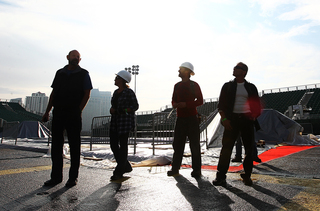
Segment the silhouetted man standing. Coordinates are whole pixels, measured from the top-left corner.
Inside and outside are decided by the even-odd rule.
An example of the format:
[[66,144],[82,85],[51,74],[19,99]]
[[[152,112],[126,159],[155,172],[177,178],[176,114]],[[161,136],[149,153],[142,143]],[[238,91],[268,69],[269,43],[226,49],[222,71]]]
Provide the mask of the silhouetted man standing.
[[261,107],[260,100],[257,89],[255,85],[246,81],[245,77],[248,71],[248,66],[241,62],[234,67],[233,72],[234,80],[224,84],[221,90],[218,107],[219,113],[221,117],[221,123],[224,127],[224,131],[222,141],[222,147],[218,164],[216,178],[213,182],[213,185],[223,186],[226,185],[226,174],[229,168],[231,154],[235,142],[240,134],[245,150],[245,157],[243,163],[245,173],[240,175],[242,178],[245,185],[252,185],[251,175],[253,166],[253,155],[252,151],[254,138],[254,124],[257,118],[261,113]]
[[51,155],[52,163],[51,179],[44,183],[45,186],[53,186],[62,182],[63,178],[63,156],[64,134],[64,130],[66,130],[70,149],[71,160],[71,164],[69,172],[69,179],[66,184],[67,187],[71,187],[77,184],[78,174],[80,163],[81,143],[81,139],[80,135],[82,127],[82,119],[81,114],[89,99],[92,86],[91,80],[88,71],[80,67],[79,63],[81,59],[79,51],[73,50],[67,55],[68,65],[57,71],[55,77],[51,86],[53,89],[51,93],[46,111],[41,120],[45,122],[49,120],[49,113],[53,106],[52,135]]
[[190,143],[190,147],[192,156],[192,166],[193,170],[191,174],[194,177],[201,177],[201,158],[200,139],[200,135],[199,122],[197,116],[198,113],[196,107],[203,104],[203,98],[201,90],[199,84],[191,80],[189,76],[194,75],[194,69],[192,64],[188,62],[185,62],[180,65],[179,70],[179,76],[182,80],[176,84],[175,83],[172,99],[172,106],[177,109],[177,118],[175,127],[174,132],[174,137],[173,146],[174,152],[172,162],[172,169],[166,173],[169,176],[173,176],[179,174],[179,171],[181,164],[187,137],[188,137]]

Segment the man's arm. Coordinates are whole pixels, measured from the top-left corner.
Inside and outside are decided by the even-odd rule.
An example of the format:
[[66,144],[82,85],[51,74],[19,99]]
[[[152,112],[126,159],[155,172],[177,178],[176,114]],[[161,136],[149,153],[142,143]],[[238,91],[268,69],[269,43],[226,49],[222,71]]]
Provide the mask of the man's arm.
[[232,130],[231,121],[228,119],[227,118],[225,113],[224,110],[228,108],[226,108],[227,98],[227,86],[228,85],[224,84],[221,90],[219,98],[218,109],[219,113],[221,117],[221,124],[228,130]]
[[257,88],[256,87],[253,83],[252,85],[253,92],[253,96],[249,97],[248,101],[249,103],[252,116],[252,120],[256,120],[261,114],[262,110],[262,107],[260,99]]
[[177,83],[174,87],[174,89],[172,97],[172,101],[171,102],[172,106],[174,109],[180,107],[178,108],[183,108],[181,106],[183,105],[176,102],[177,97],[176,94]]
[[49,114],[53,106],[53,98],[54,92],[53,89],[50,95],[49,100],[46,110],[46,111],[42,118],[43,123],[44,122],[47,122],[49,119]]
[[81,102],[79,107],[81,112],[82,112],[86,105],[90,97],[91,90],[90,89],[88,90],[84,90],[84,95]]
[[232,130],[231,121],[228,119],[227,119],[225,114],[223,110],[219,110],[219,113],[221,117],[221,124],[226,128],[224,129],[231,130]]

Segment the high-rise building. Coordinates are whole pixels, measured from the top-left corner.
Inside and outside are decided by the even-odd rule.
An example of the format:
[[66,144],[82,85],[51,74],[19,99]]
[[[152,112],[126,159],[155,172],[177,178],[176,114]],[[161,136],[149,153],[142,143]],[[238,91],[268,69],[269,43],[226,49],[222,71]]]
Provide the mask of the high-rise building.
[[48,102],[48,98],[45,93],[38,92],[36,93],[32,93],[32,96],[26,96],[25,107],[26,110],[33,113],[41,115],[45,113]]
[[90,98],[82,114],[82,131],[85,132],[91,131],[91,126],[92,120],[94,117],[101,116],[105,116],[110,115],[109,111],[111,107],[111,92],[107,91],[99,91],[99,89],[92,89],[91,92]]

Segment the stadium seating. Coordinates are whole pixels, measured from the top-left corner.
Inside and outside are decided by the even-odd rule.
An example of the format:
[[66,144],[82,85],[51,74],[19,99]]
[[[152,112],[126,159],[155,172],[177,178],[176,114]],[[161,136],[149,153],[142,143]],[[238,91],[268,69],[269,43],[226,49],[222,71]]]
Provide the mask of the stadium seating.
[[320,114],[320,89],[313,89],[314,93],[309,101],[307,105],[308,108],[312,108],[311,112],[309,113],[312,114]]
[[199,114],[207,116],[211,113],[217,108],[218,102],[219,101],[213,101],[211,102],[206,102],[202,105],[198,107],[197,108],[198,113],[201,113]]
[[39,121],[41,120],[41,116],[34,114],[25,110],[19,103],[7,102],[0,102],[0,118],[6,121],[6,122],[19,121],[19,122],[26,121]]
[[303,96],[305,94],[306,90],[298,90],[294,91],[291,91],[274,93],[264,94],[261,98],[263,105],[264,108],[267,108],[277,110],[282,113],[283,113],[287,110],[289,106],[293,105],[297,105]]
[[282,113],[283,113],[287,110],[289,106],[294,105],[298,105],[305,93],[308,93],[313,92],[313,93],[306,105],[302,105],[308,108],[312,108],[310,114],[320,114],[320,88],[315,88],[313,89],[309,89],[292,91],[282,92],[264,94],[261,98],[262,102],[263,102],[264,108],[268,108],[272,109],[277,110]]
[[308,130],[306,129],[305,133],[320,134],[320,88],[312,88],[308,89],[293,91],[282,92],[265,94],[261,97],[265,108],[269,108],[277,110],[282,113],[283,113],[287,110],[289,106],[294,105],[298,105],[303,99],[303,97],[306,93],[310,99],[306,99],[306,101],[302,101],[302,105],[305,110],[309,113],[308,119],[296,119],[295,121],[299,123],[305,127],[307,126],[313,129]]

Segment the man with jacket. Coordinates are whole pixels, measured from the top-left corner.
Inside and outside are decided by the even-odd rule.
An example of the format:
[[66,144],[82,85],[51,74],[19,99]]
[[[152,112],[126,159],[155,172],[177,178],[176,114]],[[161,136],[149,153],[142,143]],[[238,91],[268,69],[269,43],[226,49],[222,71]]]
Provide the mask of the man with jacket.
[[248,71],[247,65],[241,62],[234,67],[233,72],[234,80],[224,84],[221,90],[218,107],[219,113],[221,117],[221,123],[224,127],[224,131],[222,141],[222,148],[220,154],[216,177],[213,181],[213,185],[222,186],[226,185],[226,174],[229,168],[230,159],[232,152],[233,146],[239,135],[241,136],[245,151],[246,154],[243,163],[245,173],[241,174],[244,184],[251,186],[252,184],[251,176],[253,165],[253,155],[254,127],[257,122],[256,119],[261,113],[261,107],[260,100],[257,89],[255,85],[246,81],[245,77]]

